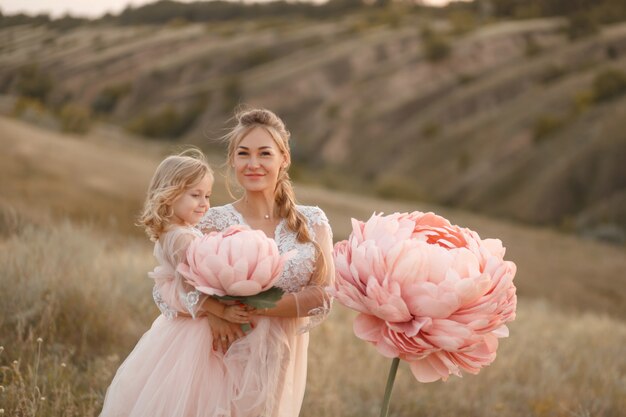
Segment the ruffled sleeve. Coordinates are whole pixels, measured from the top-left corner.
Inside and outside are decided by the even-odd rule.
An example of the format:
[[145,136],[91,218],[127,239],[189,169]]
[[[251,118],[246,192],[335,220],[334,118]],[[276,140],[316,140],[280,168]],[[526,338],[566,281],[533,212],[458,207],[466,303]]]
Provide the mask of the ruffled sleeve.
[[314,270],[308,284],[300,291],[294,294],[299,317],[308,317],[308,322],[298,330],[301,334],[323,322],[329,315],[332,305],[332,298],[327,289],[333,285],[335,273],[332,254],[333,246],[332,230],[324,212],[319,207],[306,207],[303,211],[308,220],[308,225],[316,242],[320,246],[321,252],[316,260]]
[[155,250],[155,254],[161,265],[148,275],[156,281],[153,290],[153,297],[162,314],[169,319],[173,319],[180,312],[188,313],[194,318],[206,295],[201,293],[185,282],[184,278],[176,271],[177,264],[185,261],[187,249],[192,240],[201,235],[197,230],[180,228],[171,231],[161,236]]

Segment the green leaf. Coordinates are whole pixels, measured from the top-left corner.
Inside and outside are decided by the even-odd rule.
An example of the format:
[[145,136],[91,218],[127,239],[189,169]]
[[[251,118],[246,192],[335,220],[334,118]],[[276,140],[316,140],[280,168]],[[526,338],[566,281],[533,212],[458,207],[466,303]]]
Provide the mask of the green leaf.
[[282,298],[284,292],[281,288],[273,287],[256,295],[248,296],[214,296],[216,299],[226,301],[237,301],[257,309],[272,308],[276,306],[276,302]]

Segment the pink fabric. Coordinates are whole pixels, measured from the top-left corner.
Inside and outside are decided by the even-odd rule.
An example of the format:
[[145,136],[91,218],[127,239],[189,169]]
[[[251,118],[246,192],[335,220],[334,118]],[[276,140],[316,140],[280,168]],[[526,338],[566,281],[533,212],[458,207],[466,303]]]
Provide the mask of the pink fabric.
[[197,417],[256,417],[260,416],[293,417],[299,414],[304,392],[306,376],[306,355],[308,343],[308,333],[296,336],[297,320],[260,318],[255,328],[245,337],[235,342],[225,354],[212,350],[212,336],[207,320],[181,317],[170,320],[161,315],[156,320],[118,370],[106,394],[101,417],[165,417],[174,416]]
[[[119,368],[107,392],[100,417],[227,417],[294,417],[299,414],[305,388],[308,333],[297,334],[297,329],[305,325],[305,319],[259,317],[252,331],[234,343],[225,354],[212,350],[212,336],[207,319],[179,316],[169,319],[160,314]],[[184,255],[186,247],[194,238],[194,233],[184,229],[175,229],[164,236],[156,250],[161,264],[152,275],[162,299],[171,303],[170,307],[185,313],[188,308],[178,300],[185,299],[188,286],[180,275],[174,272],[174,267]]]

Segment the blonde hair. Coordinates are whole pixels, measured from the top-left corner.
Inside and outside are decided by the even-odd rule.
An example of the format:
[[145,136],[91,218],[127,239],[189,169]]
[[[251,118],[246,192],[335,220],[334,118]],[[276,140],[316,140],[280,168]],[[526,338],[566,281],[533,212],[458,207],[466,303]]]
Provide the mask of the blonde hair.
[[136,225],[144,227],[147,234],[152,241],[156,241],[163,234],[173,215],[172,204],[188,189],[199,182],[207,175],[213,180],[213,172],[208,163],[204,154],[198,148],[190,148],[178,154],[169,156],[162,161],[157,168],[151,180],[142,212]]
[[[295,195],[288,171],[291,161],[289,146],[290,134],[284,123],[276,114],[269,110],[260,108],[239,110],[235,116],[237,123],[235,127],[222,138],[228,143],[227,166],[228,172],[233,164],[236,150],[241,141],[254,129],[258,127],[263,128],[273,139],[285,159],[285,165],[280,168],[274,193],[274,197],[279,217],[286,219],[287,227],[296,233],[297,242],[304,243],[310,242],[315,246],[318,265],[315,276],[311,280],[321,283],[326,271],[326,261],[318,243],[313,240],[305,216],[296,209],[296,200]],[[226,178],[230,177],[227,172]]]

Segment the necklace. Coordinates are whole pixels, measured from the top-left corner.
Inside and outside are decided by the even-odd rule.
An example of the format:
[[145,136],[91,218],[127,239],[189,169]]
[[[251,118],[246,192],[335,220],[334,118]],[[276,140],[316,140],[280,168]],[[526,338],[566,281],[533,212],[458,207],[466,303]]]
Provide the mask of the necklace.
[[[266,214],[264,216],[263,214],[263,218],[266,220],[269,220],[270,218],[270,214]],[[246,205],[246,207],[248,203],[247,199],[242,200],[244,201],[244,205]]]

